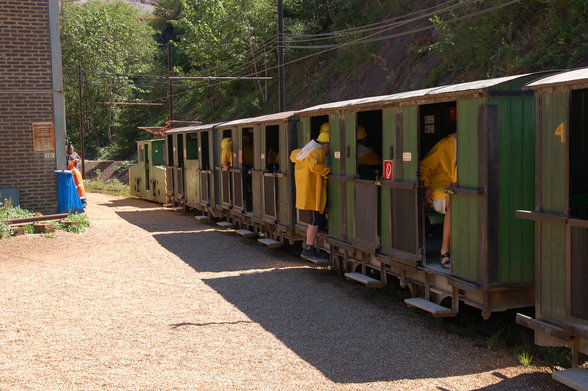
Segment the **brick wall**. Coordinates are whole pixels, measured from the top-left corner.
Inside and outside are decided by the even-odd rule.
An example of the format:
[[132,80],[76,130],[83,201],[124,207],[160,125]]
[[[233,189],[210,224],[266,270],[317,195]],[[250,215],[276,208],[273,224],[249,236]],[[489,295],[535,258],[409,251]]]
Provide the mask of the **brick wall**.
[[54,122],[53,96],[47,92],[31,92],[7,93],[6,90],[19,89],[52,90],[51,50],[50,41],[48,0],[0,0],[0,73],[0,188],[9,187],[17,187],[19,191],[21,207],[47,213],[55,213],[57,196],[55,171],[56,167],[55,158],[46,158],[45,152],[33,152],[32,122]]

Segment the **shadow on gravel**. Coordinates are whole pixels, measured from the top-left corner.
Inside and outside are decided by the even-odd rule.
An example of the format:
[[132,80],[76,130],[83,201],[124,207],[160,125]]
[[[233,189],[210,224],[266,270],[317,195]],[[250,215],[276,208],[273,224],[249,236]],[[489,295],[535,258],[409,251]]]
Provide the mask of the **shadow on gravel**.
[[297,258],[289,256],[283,252],[277,257],[277,250],[268,250],[254,240],[241,238],[232,231],[217,230],[215,226],[196,222],[192,216],[165,210],[142,210],[140,211],[119,211],[115,213],[125,220],[153,234],[153,238],[157,240],[162,247],[176,255],[198,272],[214,272],[237,271],[256,269],[266,269],[284,266],[288,259],[295,261],[290,265],[306,264]]
[[[525,389],[521,386],[524,385],[535,386],[537,390],[543,388],[553,390],[557,389],[562,391],[569,390],[568,388],[552,380],[551,375],[546,373],[533,373],[523,374],[510,378],[503,375],[498,372],[492,374],[504,380],[503,381],[482,388],[472,389],[472,391],[499,391],[515,389]],[[548,388],[547,385],[554,385]]]
[[116,199],[106,202],[98,203],[98,205],[109,207],[124,207],[126,206],[144,209],[162,208],[162,205],[158,203],[140,199],[134,198],[125,198],[123,199]]
[[[117,211],[121,218],[149,232],[157,232],[153,236],[163,248],[173,253],[198,272],[219,272],[259,269],[264,271],[231,277],[207,279],[203,281],[250,318],[276,337],[290,349],[334,382],[343,383],[361,383],[407,379],[433,379],[473,374],[495,370],[495,376],[503,380],[497,384],[479,389],[484,391],[526,389],[531,385],[543,384],[548,389],[558,389],[548,375],[540,373],[524,374],[510,379],[500,374],[495,361],[481,349],[476,349],[483,357],[470,356],[471,347],[463,347],[459,337],[437,332],[421,324],[398,306],[386,306],[370,305],[365,299],[355,296],[335,283],[332,275],[325,276],[318,270],[294,267],[307,264],[292,256],[264,248],[254,240],[241,238],[228,231],[208,231],[216,227],[195,222],[191,216],[164,210]],[[171,325],[172,328],[206,326],[210,323],[185,322]],[[295,266],[289,269],[267,270],[285,266]],[[130,206],[137,206],[138,200],[130,200]]]
[[[195,221],[193,216],[187,215],[180,212],[158,209],[160,210],[121,211],[117,211],[116,214],[128,222],[141,228],[150,233],[157,232],[170,232],[204,230],[215,227],[209,226],[205,226]],[[145,209],[150,208],[154,206],[147,207],[146,205]],[[136,207],[136,204],[130,205]]]
[[463,354],[469,350],[460,349],[457,338],[439,339],[440,334],[414,324],[415,320],[395,311],[387,311],[375,306],[365,305],[365,301],[344,295],[332,284],[322,285],[320,279],[310,277],[307,269],[283,269],[231,277],[204,280],[204,282],[241,310],[251,319],[264,327],[303,359],[312,365],[333,381],[341,383],[360,383],[404,379],[441,378],[489,371],[495,368],[496,363],[489,363],[487,359],[482,364]]

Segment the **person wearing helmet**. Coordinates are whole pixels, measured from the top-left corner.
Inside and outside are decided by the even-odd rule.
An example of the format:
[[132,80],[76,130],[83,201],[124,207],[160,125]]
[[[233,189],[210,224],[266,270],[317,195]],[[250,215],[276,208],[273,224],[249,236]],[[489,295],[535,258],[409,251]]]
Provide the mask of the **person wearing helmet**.
[[373,150],[373,149],[366,145],[367,137],[367,132],[363,126],[359,125],[357,128],[357,148],[356,152],[357,156],[357,165],[372,166],[381,165],[382,163],[381,159],[377,152]]
[[232,139],[229,137],[225,137],[221,142],[221,160],[222,170],[227,171],[232,165],[233,154],[232,153]]
[[457,182],[457,134],[453,133],[436,143],[434,146],[420,163],[420,178],[423,183],[425,190],[424,197],[427,204],[432,206],[435,211],[445,215],[443,226],[442,243],[440,260],[441,264],[444,268],[451,268],[450,249],[450,198],[448,194],[445,194],[445,189],[453,183]]
[[306,238],[306,242],[301,255],[304,258],[318,258],[319,254],[315,246],[316,237],[320,226],[324,226],[326,222],[325,212],[327,199],[327,176],[330,171],[327,162],[330,149],[330,139],[328,123],[321,125],[321,131],[316,141],[312,140],[301,149],[297,149],[291,152],[290,159],[295,165],[296,204],[296,208],[302,210],[307,210],[311,212],[311,221],[307,229]]

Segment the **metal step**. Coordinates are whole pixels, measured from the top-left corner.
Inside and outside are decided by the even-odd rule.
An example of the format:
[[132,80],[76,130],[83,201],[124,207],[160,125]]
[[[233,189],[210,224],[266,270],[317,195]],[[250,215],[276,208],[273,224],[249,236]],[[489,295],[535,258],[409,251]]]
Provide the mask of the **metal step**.
[[575,390],[580,391],[588,391],[588,369],[576,368],[572,368],[566,370],[560,371],[556,371],[552,373],[552,378],[557,381]]
[[247,238],[251,238],[256,236],[257,235],[253,232],[245,229],[239,229],[234,231],[236,233],[243,237]]
[[355,281],[363,284],[367,287],[371,287],[378,288],[384,286],[382,282],[378,280],[360,273],[354,273],[346,273],[344,274],[347,279]]
[[205,215],[197,215],[199,216],[195,216],[195,219],[199,221],[207,221],[209,220],[209,216]]
[[233,224],[229,222],[223,221],[219,222],[217,222],[216,225],[223,228],[232,228],[233,226]]
[[302,258],[318,266],[330,266],[334,264],[328,259],[324,258],[306,257],[302,256]]
[[261,238],[257,241],[265,245],[270,248],[274,248],[279,247],[282,245],[281,242],[272,239],[266,238]]
[[434,303],[423,298],[410,298],[404,300],[405,304],[409,307],[415,307],[421,309],[430,313],[435,317],[452,317],[458,314],[451,309],[441,306]]
[[165,208],[170,208],[174,207],[174,204],[172,203],[168,203],[161,205]]

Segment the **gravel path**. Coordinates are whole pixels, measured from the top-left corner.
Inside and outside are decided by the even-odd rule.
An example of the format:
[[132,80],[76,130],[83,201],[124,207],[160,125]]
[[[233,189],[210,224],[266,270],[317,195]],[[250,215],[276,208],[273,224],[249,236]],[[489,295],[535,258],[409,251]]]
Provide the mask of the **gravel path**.
[[521,368],[514,358],[474,346],[471,341],[423,325],[422,316],[398,303],[364,298],[348,283],[313,268],[296,257],[258,245],[255,241],[196,222],[192,217],[167,210],[153,203],[90,193],[88,213],[94,226],[81,235],[60,232],[57,238],[42,238],[34,234],[0,241],[0,390],[391,390],[566,390],[552,381],[544,369]]

